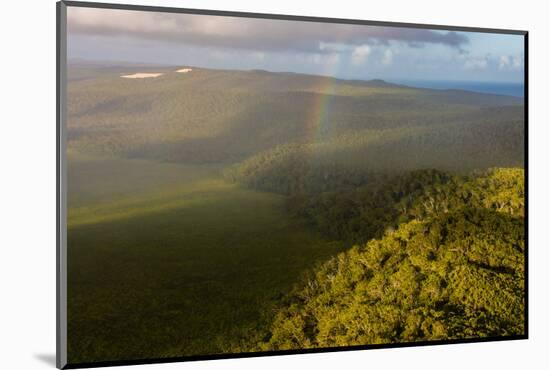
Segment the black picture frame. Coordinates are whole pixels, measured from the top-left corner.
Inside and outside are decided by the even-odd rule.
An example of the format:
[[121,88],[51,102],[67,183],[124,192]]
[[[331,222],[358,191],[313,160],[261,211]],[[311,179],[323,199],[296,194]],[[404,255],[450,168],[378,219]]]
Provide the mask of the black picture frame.
[[[529,338],[529,268],[528,252],[529,248],[529,184],[528,180],[529,166],[529,73],[528,30],[499,29],[429,24],[406,23],[319,17],[196,9],[92,2],[68,1],[58,1],[56,5],[57,47],[56,76],[56,120],[57,124],[56,159],[57,182],[56,187],[56,300],[57,304],[56,315],[56,366],[60,369],[70,369],[179,362],[302,354],[392,348],[415,347],[438,345],[524,340]],[[67,226],[66,222],[67,212],[66,124],[67,78],[67,37],[66,12],[68,7],[93,8],[207,15],[309,22],[391,27],[501,34],[520,35],[524,37],[524,121],[525,125],[524,146],[525,216],[525,275],[524,334],[518,335],[477,338],[441,340],[383,344],[377,344],[324,348],[238,353],[231,353],[164,358],[94,362],[90,363],[67,363],[67,237]]]

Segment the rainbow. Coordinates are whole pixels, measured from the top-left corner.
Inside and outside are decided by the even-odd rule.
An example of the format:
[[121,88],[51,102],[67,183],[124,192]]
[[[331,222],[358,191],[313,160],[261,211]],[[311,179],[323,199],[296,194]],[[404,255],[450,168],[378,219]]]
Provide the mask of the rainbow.
[[340,67],[340,63],[334,63],[328,65],[325,69],[323,76],[318,76],[318,82],[313,88],[313,92],[316,92],[315,100],[309,109],[306,118],[305,125],[306,139],[308,143],[313,143],[320,142],[323,138],[323,133],[327,132],[330,124],[328,117],[330,110],[331,103],[335,90],[334,78],[328,76],[335,76]]

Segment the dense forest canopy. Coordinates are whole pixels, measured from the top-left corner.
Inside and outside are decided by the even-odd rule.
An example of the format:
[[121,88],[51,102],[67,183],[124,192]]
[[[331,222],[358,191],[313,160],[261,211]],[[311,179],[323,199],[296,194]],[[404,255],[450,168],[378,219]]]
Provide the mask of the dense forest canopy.
[[[518,335],[524,333],[524,218],[523,170],[500,169],[462,179],[439,173],[419,173],[394,183],[387,194],[390,200],[402,207],[399,226],[393,227],[395,221],[389,220],[381,237],[356,246],[330,260],[313,273],[287,298],[284,308],[279,311],[266,341],[260,347],[268,350],[321,347],[345,345]],[[369,235],[371,218],[358,215],[342,219],[342,213],[326,214],[339,206],[352,210],[371,204],[373,198],[356,193],[351,196],[357,207],[352,207],[342,198],[333,199],[334,207],[320,212],[327,223],[318,226],[324,230],[330,222],[339,223],[341,228],[333,231],[351,239],[356,238],[355,225],[367,227],[361,235]],[[418,187],[420,181],[429,186]],[[371,235],[382,232],[382,227]],[[394,199],[398,193],[402,199]]]

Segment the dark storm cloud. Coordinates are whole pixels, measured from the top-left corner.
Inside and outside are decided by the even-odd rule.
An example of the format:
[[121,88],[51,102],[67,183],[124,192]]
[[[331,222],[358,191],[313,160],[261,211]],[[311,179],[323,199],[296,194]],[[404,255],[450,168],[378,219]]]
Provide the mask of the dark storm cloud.
[[459,49],[470,40],[463,34],[452,32],[443,32],[420,29],[318,23],[244,18],[161,13],[119,10],[80,8],[68,8],[68,29],[70,34],[100,35],[113,37],[126,36],[144,40],[167,41],[203,46],[247,49],[262,51],[281,51],[316,52],[330,51],[334,44],[354,46],[368,44],[386,44],[390,41],[402,42],[411,46],[420,47],[427,43],[444,45]]

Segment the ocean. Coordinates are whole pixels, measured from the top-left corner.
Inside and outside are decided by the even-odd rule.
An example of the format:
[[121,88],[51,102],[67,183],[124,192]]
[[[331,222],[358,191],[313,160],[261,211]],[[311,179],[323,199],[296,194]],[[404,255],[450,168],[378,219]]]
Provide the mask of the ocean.
[[524,83],[492,82],[484,82],[462,81],[425,81],[403,80],[398,80],[396,81],[387,81],[389,82],[415,87],[435,89],[456,89],[472,91],[476,92],[506,95],[520,97],[524,97]]

